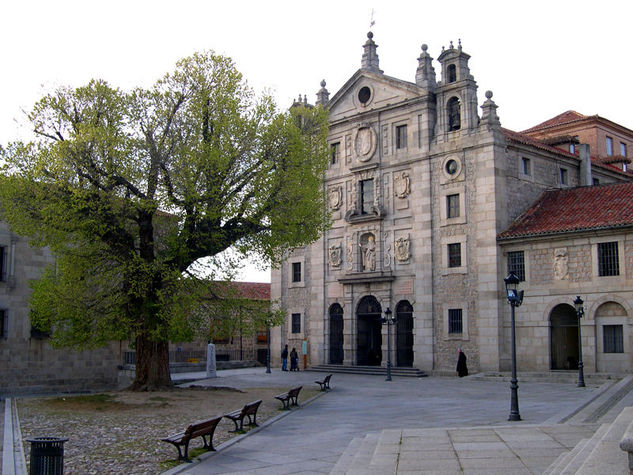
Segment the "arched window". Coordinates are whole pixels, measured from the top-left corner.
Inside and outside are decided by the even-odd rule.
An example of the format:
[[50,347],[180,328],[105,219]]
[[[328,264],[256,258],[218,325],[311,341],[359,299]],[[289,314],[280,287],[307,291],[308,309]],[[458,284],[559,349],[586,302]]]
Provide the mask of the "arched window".
[[448,113],[449,131],[459,130],[461,127],[461,123],[460,102],[457,97],[451,97],[448,102],[448,107],[447,105]]
[[450,83],[455,82],[457,79],[456,71],[456,67],[453,63],[447,67],[447,77],[448,75],[447,82]]

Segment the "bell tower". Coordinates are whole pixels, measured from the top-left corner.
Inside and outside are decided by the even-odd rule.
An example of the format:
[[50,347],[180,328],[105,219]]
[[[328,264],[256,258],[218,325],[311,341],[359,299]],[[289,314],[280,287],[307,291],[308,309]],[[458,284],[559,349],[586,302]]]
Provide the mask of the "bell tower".
[[471,57],[462,50],[461,40],[459,40],[458,47],[454,48],[452,40],[448,49],[443,49],[438,59],[441,65],[441,80],[436,87],[438,116],[437,137],[438,141],[448,140],[450,134],[468,134],[478,127],[479,119],[477,112],[477,85],[469,70],[468,61]]

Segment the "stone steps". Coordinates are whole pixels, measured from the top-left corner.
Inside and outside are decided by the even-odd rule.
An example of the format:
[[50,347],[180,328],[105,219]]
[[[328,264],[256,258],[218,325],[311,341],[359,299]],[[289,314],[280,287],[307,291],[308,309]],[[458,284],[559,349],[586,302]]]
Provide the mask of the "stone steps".
[[[315,365],[308,369],[308,371],[335,373],[372,375],[387,376],[387,368],[376,366],[356,366],[334,365]],[[424,377],[429,376],[425,372],[417,368],[399,367],[392,367],[391,372],[392,376],[403,377]]]
[[611,383],[605,383],[609,386],[598,396],[585,405],[580,407],[577,411],[562,419],[558,422],[565,423],[588,423],[599,422],[602,417],[625,396],[633,389],[633,376],[630,375],[616,382]]

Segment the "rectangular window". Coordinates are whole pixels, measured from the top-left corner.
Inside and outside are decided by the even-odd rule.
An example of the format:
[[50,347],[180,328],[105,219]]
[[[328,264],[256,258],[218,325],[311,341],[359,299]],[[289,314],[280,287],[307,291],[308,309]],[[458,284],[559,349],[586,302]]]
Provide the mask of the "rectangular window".
[[299,313],[293,313],[291,316],[291,321],[292,319],[291,326],[293,335],[294,334],[301,333],[301,314]]
[[0,246],[0,281],[6,281],[7,279],[7,268],[6,270],[7,264],[7,258],[6,247]]
[[627,147],[626,143],[620,142],[620,155],[624,157],[627,157]]
[[604,353],[623,353],[623,325],[603,325],[603,347]]
[[360,181],[361,203],[361,214],[367,214],[371,213],[373,207],[374,201],[374,179],[368,179]]
[[560,168],[560,184],[563,185],[567,185],[568,183],[568,170],[564,168]]
[[524,251],[515,251],[511,252],[508,252],[507,259],[508,274],[513,273],[518,277],[520,281],[525,281],[525,270]]
[[448,267],[452,268],[457,267],[461,267],[461,243],[450,243],[447,248],[448,254]]
[[407,126],[405,125],[399,125],[401,126],[396,126],[396,148],[399,149],[403,149],[407,147]]
[[463,331],[462,313],[462,309],[448,309],[448,334],[461,334]]
[[0,338],[7,338],[7,317],[6,319],[7,314],[6,310],[0,309]]
[[607,156],[612,156],[613,154],[613,140],[611,137],[607,136],[606,137],[606,152]]
[[301,268],[301,262],[295,262],[293,263],[292,264],[292,282],[300,282],[302,281]]
[[459,194],[454,194],[452,195],[447,195],[446,200],[447,200],[446,204],[447,216],[448,219],[455,218],[460,216],[460,209]]
[[337,143],[332,143],[330,147],[330,152],[331,164],[335,164],[337,163],[339,159],[340,149],[340,142],[335,142]]
[[618,242],[607,242],[603,243],[598,243],[598,276],[615,276],[619,275],[619,263]]
[[525,175],[530,176],[531,174],[531,162],[529,158],[523,157],[521,167],[522,165],[522,174]]

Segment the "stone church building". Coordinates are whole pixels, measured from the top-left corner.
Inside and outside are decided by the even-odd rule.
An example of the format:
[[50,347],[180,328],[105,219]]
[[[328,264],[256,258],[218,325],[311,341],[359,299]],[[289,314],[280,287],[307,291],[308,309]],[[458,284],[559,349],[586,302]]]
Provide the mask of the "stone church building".
[[[586,306],[581,328],[585,371],[630,372],[633,349],[633,176],[627,169],[627,145],[633,141],[633,131],[601,118],[567,113],[522,133],[503,129],[490,90],[480,104],[476,82],[461,43],[441,49],[437,74],[426,44],[422,46],[413,82],[389,77],[380,68],[376,45],[370,32],[364,45],[360,69],[331,97],[323,81],[316,102],[329,109],[331,161],[323,182],[333,225],[318,242],[289,253],[283,265],[272,273],[271,299],[278,300],[287,313],[287,322],[273,334],[273,348],[306,348],[308,365],[327,364],[385,366],[387,359],[387,327],[379,321],[388,308],[397,319],[391,341],[393,365],[443,373],[454,372],[458,348],[465,350],[472,370],[507,370],[510,366],[510,311],[502,280],[511,270],[520,277],[525,298],[517,313],[518,366],[520,371],[575,369],[578,361],[578,325],[572,301],[581,294]],[[611,157],[600,157],[598,144],[611,138]],[[273,361],[279,361],[278,351],[273,352]]]

